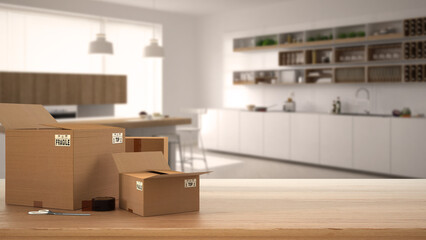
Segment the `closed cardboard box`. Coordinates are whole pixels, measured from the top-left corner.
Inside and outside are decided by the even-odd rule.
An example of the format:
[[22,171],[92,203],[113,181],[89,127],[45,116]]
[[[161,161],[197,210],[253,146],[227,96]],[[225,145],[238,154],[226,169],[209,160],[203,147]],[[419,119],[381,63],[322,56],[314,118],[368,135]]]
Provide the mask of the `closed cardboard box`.
[[170,169],[162,152],[131,152],[112,154],[120,175],[120,191],[119,204],[120,208],[142,216],[151,216],[186,212],[199,211],[199,175],[206,173],[206,172],[185,173],[174,171]]
[[94,197],[105,196],[118,197],[118,174],[111,154],[125,152],[125,145],[123,141],[125,136],[125,129],[98,125],[60,124],[40,105],[6,104],[0,104],[0,121],[6,131],[6,203],[10,204],[71,210],[80,209],[82,200],[90,199]]

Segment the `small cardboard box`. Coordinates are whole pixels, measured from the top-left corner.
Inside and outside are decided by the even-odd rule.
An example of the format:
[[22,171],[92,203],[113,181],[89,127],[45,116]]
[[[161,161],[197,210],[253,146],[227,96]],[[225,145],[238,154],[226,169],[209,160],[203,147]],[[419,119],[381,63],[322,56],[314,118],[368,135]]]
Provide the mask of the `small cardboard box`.
[[0,104],[0,121],[6,132],[6,203],[10,204],[71,210],[80,209],[82,200],[90,199],[94,197],[105,196],[118,197],[118,174],[111,153],[125,152],[125,146],[124,141],[125,129],[98,125],[60,124],[40,105],[6,104]]
[[172,171],[169,167],[166,160],[161,152],[131,152],[112,154],[120,176],[119,182],[120,190],[119,204],[120,208],[142,216],[151,216],[186,212],[199,211],[199,175],[203,174],[208,172],[183,173],[176,171]]

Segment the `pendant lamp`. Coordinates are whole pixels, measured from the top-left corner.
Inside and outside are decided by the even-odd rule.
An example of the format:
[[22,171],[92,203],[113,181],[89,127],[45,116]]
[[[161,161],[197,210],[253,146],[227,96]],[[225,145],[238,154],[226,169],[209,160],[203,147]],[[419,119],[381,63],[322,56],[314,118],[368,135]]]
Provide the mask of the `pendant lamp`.
[[[150,58],[163,58],[164,56],[164,51],[163,47],[159,45],[158,41],[155,37],[155,26],[153,23],[153,37],[150,41],[150,44],[144,48],[144,56]],[[153,0],[153,8],[155,11],[155,0]]]
[[89,43],[89,54],[113,54],[113,45],[112,43],[107,41],[106,39],[105,30],[105,21],[102,21],[101,26],[101,31],[96,36],[96,40]]

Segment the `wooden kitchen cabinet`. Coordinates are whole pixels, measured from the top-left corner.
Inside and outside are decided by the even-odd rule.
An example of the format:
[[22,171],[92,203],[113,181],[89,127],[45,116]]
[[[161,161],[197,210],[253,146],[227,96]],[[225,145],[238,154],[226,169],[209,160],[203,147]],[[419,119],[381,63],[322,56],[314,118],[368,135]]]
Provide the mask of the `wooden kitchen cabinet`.
[[127,103],[127,76],[111,75],[81,74],[41,73],[15,72],[0,72],[0,102],[5,103],[20,103],[31,104],[54,105],[74,105],[97,104],[102,104]]
[[348,168],[352,168],[352,117],[347,116],[320,115],[320,163],[325,165]]
[[354,169],[361,170],[391,174],[390,152],[391,144],[391,132],[390,126],[391,122],[391,118],[367,117],[353,117],[353,149]]
[[319,116],[315,114],[308,114],[296,113],[291,115],[290,119],[291,123],[291,160],[303,162],[319,164],[319,147],[320,146],[319,141],[320,138],[319,133]]
[[278,112],[272,112],[264,115],[264,123],[263,127],[264,133],[263,137],[264,149],[264,156],[272,158],[283,159],[290,160],[290,114]]
[[219,122],[218,115],[218,110],[214,109],[208,109],[206,113],[202,115],[201,120],[202,121],[201,126],[201,133],[203,142],[206,149],[210,149],[214,150],[218,148],[218,120]]
[[240,151],[239,126],[240,122],[239,117],[240,112],[233,110],[219,110],[219,119],[218,123],[219,129],[218,134],[219,132],[218,145],[218,150],[239,153]]
[[240,152],[246,154],[261,156],[263,155],[263,144],[264,146],[263,137],[263,132],[264,134],[263,128],[264,124],[263,123],[264,119],[263,119],[266,114],[259,112],[240,112]]
[[391,172],[395,174],[422,178],[426,177],[426,119],[417,119],[395,118],[391,120]]

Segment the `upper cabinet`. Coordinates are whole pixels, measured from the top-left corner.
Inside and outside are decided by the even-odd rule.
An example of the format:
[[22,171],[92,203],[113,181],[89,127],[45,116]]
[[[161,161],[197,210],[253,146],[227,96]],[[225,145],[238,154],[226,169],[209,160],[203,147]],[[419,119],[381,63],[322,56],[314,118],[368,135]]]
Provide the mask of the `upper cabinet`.
[[16,72],[0,72],[0,102],[5,103],[20,103],[50,105],[73,105],[104,104],[127,103],[127,77],[120,75],[105,75],[83,74],[38,73]]

